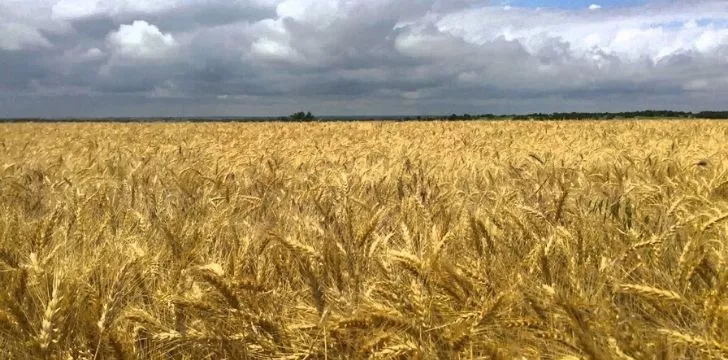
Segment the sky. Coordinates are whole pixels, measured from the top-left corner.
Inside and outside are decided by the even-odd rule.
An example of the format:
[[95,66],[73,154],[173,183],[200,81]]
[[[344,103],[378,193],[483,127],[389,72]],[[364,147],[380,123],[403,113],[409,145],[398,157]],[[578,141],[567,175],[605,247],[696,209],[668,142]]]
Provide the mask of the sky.
[[[585,0],[516,0],[512,1],[502,1],[498,4],[524,7],[539,8],[576,9],[589,9],[590,5],[594,10],[595,6],[601,8],[610,7],[610,8],[630,6],[644,5],[647,1],[639,0],[619,0],[605,1]],[[494,2],[490,2],[491,6]]]
[[728,109],[728,1],[700,0],[572,0],[518,0],[496,1],[468,0],[0,0],[0,117],[107,117],[202,116],[279,116],[307,110],[317,115],[382,115],[510,113],[570,111],[621,111],[660,109],[692,111]]

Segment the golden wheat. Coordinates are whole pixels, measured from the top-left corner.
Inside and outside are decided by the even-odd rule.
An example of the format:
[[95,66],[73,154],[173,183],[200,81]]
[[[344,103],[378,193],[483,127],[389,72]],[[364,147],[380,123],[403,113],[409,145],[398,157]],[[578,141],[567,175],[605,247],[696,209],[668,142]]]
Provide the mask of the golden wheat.
[[725,261],[728,249],[728,123],[705,121],[519,122],[502,121],[457,123],[59,124],[2,124],[0,134],[5,145],[0,152],[0,351],[2,359],[365,359],[640,359],[725,358],[728,354],[728,268]]

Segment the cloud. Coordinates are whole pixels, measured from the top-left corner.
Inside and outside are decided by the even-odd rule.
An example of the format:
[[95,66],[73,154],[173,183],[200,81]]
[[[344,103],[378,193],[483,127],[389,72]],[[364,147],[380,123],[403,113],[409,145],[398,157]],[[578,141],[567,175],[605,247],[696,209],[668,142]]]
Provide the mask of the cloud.
[[71,20],[89,17],[105,15],[114,16],[126,13],[143,13],[148,14],[168,10],[183,4],[183,2],[178,0],[156,0],[152,1],[138,0],[61,0],[54,4],[51,9],[53,18],[60,20]]
[[42,47],[50,47],[51,43],[36,29],[26,25],[15,23],[5,23],[0,25],[0,49],[4,50],[15,51],[29,48]]
[[292,62],[296,60],[299,56],[298,54],[290,45],[266,38],[261,38],[254,41],[251,46],[251,50],[253,54],[263,59],[278,60],[282,60]]
[[148,60],[161,59],[171,54],[179,45],[172,34],[162,33],[157,26],[150,24],[145,21],[135,21],[131,24],[127,25],[122,24],[117,31],[110,33],[107,38],[109,45],[114,53],[122,57],[134,59]]
[[728,6],[724,1],[656,2],[638,6],[603,9],[597,4],[581,9],[535,8],[520,7],[517,1],[498,3],[481,0],[121,0],[0,0],[0,61],[5,69],[0,75],[0,106],[12,114],[68,112],[81,111],[97,114],[102,110],[62,105],[50,97],[94,105],[85,98],[105,99],[107,111],[135,114],[142,110],[161,114],[178,115],[205,110],[218,114],[274,115],[294,111],[303,106],[317,113],[500,112],[602,110],[721,107],[722,95],[728,95]]

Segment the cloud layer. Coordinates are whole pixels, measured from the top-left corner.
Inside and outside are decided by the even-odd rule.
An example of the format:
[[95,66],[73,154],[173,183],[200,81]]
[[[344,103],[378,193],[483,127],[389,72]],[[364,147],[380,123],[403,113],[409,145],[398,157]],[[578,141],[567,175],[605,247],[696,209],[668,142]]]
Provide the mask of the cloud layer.
[[257,115],[281,115],[304,108],[319,114],[398,114],[467,112],[594,111],[657,108],[693,110],[721,108],[728,91],[728,5],[723,1],[655,2],[637,6],[608,7],[603,4],[586,5],[581,9],[534,8],[511,1],[506,5],[474,0],[71,0],[0,0],[0,116],[114,116]]

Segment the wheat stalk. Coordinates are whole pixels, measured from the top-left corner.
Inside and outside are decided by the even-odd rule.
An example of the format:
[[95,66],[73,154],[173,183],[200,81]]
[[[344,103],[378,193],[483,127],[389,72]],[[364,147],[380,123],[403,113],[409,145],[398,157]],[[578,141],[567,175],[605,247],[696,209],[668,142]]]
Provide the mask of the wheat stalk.
[[55,326],[55,320],[57,319],[57,315],[60,310],[60,303],[62,299],[60,292],[60,287],[61,275],[55,274],[50,300],[47,302],[44,313],[42,318],[41,327],[38,337],[38,342],[41,350],[47,350],[50,345],[54,340]]
[[663,301],[681,302],[683,299],[680,295],[674,292],[653,287],[646,286],[642,285],[630,284],[618,284],[615,289],[618,292],[627,294],[631,294]]

